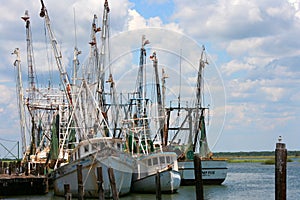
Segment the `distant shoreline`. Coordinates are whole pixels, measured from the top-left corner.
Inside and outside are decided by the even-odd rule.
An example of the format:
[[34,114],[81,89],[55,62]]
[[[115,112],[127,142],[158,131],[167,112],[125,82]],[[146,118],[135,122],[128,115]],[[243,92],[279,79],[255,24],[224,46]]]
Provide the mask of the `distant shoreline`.
[[[275,151],[253,151],[245,152],[247,151],[242,151],[240,152],[213,152],[213,157],[216,158],[224,158],[230,160],[236,160],[236,159],[240,160],[244,159],[245,160],[249,160],[253,159],[254,160],[269,159],[273,159],[275,156]],[[294,158],[292,157],[300,158],[300,151],[289,151],[287,152],[288,158]],[[4,158],[0,158],[0,161],[17,161],[16,159]],[[19,159],[20,162],[23,159]]]
[[[218,157],[222,158],[227,157],[252,157],[264,156],[262,157],[269,156],[275,156],[275,151],[253,151],[245,152],[242,151],[238,152],[213,152],[214,157]],[[290,156],[300,157],[300,151],[287,151],[287,155]]]
[[[255,163],[270,164],[274,164],[275,162],[275,151],[253,151],[249,152],[217,152],[213,154],[213,157],[227,159],[227,162],[232,163]],[[287,154],[287,162],[293,162],[293,158],[299,158],[296,160],[300,161],[300,151],[288,151]]]

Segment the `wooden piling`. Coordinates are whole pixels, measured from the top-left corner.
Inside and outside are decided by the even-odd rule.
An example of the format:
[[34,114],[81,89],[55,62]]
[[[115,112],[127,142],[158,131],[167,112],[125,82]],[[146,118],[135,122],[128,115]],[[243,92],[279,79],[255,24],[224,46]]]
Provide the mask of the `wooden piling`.
[[286,200],[286,169],[287,155],[287,151],[284,143],[280,143],[280,140],[279,143],[276,143],[275,158],[275,200]]
[[72,195],[70,191],[70,185],[68,184],[64,184],[64,192],[65,200],[71,200],[72,199]]
[[7,166],[7,162],[3,162],[3,174],[8,174]]
[[98,197],[99,200],[103,200],[105,199],[104,195],[103,184],[103,180],[102,167],[97,167],[97,177],[98,191],[98,195],[99,199]]
[[160,173],[158,169],[156,175],[155,181],[156,179],[156,198],[157,200],[161,200],[161,188],[160,177]]
[[29,168],[27,163],[25,163],[25,176],[28,176],[29,174]]
[[82,165],[77,165],[77,171],[78,187],[78,200],[83,200],[84,194],[83,184],[82,175]]
[[112,192],[112,198],[115,200],[119,200],[119,198],[118,191],[117,191],[115,179],[113,170],[110,166],[108,169],[108,171],[109,179]]
[[204,199],[203,190],[202,172],[202,169],[201,160],[199,156],[200,155],[195,154],[194,157],[194,169],[195,179],[196,195],[196,200],[202,200]]
[[9,175],[13,174],[12,173],[12,162],[9,162]]

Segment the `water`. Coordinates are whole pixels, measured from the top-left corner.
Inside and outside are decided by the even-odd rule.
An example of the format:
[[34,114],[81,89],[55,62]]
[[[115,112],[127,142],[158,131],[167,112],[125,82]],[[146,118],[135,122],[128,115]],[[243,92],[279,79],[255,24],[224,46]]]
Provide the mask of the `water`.
[[[209,200],[271,200],[275,199],[275,169],[274,165],[263,165],[259,163],[228,163],[228,173],[227,178],[223,184],[219,186],[204,186],[204,199]],[[287,200],[300,200],[300,162],[298,160],[287,164]],[[162,200],[182,200],[195,199],[195,190],[194,186],[181,187],[176,194],[166,194],[162,195]],[[36,200],[40,199],[44,200],[48,199],[55,200],[62,200],[65,198],[54,196],[51,190],[47,195],[41,196],[23,196],[4,198],[1,199],[10,199],[21,200],[19,199]],[[151,195],[147,194],[131,194],[120,198],[122,200],[152,200],[156,198],[155,194]]]

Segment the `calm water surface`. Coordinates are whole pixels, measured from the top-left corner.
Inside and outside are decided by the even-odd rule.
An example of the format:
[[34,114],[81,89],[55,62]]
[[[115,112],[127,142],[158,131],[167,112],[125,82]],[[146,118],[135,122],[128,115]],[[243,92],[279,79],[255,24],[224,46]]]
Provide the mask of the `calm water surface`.
[[[228,163],[228,175],[226,180],[221,186],[204,186],[204,198],[207,200],[275,200],[275,169],[274,165],[263,165],[259,163]],[[300,162],[298,160],[287,164],[287,200],[300,200]],[[163,200],[183,200],[195,199],[195,188],[191,186],[180,187],[177,193],[162,196]],[[48,199],[57,200],[62,200],[65,198],[54,196],[52,192],[50,192],[46,195],[42,196],[23,196],[4,198],[1,199],[13,199],[18,200],[22,199],[35,200],[41,199],[44,200]],[[119,198],[122,200],[151,200],[156,198],[155,195],[143,194],[132,194]]]

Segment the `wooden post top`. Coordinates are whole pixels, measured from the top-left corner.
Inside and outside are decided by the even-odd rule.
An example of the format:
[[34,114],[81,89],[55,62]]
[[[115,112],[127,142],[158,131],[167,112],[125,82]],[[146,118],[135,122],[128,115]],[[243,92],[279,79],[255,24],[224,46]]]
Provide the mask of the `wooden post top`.
[[285,149],[286,146],[285,143],[276,143],[276,149]]

